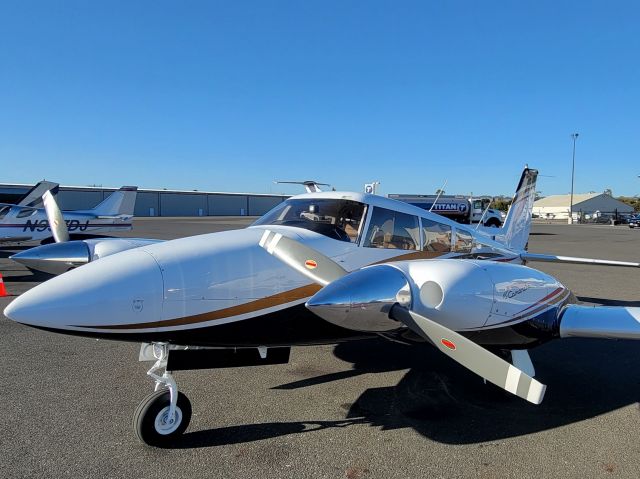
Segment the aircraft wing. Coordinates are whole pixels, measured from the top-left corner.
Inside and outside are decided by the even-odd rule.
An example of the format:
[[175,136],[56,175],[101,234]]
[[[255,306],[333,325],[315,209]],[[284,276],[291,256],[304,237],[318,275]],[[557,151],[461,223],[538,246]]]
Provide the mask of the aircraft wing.
[[564,256],[543,254],[524,252],[520,254],[520,258],[524,261],[551,262],[556,263],[582,264],[626,267],[633,267],[637,268],[640,267],[640,263],[636,262],[630,262],[598,259],[575,257]]
[[31,239],[31,236],[16,236],[12,237],[0,237],[0,244],[8,244],[20,242],[27,241]]
[[42,197],[46,192],[50,192],[53,196],[57,194],[59,187],[58,183],[47,181],[41,181],[32,188],[21,198],[15,204],[19,206],[38,207],[42,202]]

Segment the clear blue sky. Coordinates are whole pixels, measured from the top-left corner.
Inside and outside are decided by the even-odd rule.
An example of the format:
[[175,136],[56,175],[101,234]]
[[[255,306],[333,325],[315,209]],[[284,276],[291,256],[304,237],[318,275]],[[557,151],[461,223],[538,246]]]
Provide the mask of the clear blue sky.
[[572,132],[578,131],[576,192],[612,190],[616,194],[640,194],[640,27],[640,3],[633,1],[322,1],[57,1],[3,0],[0,5],[0,182],[32,183],[43,178],[66,184],[94,184],[253,192],[297,192],[299,188],[273,185],[273,179],[318,179],[342,189],[361,190],[363,183],[379,179],[384,193],[434,192],[448,178],[447,192],[511,194],[524,163],[540,170],[539,188],[544,194],[567,193],[570,187]]

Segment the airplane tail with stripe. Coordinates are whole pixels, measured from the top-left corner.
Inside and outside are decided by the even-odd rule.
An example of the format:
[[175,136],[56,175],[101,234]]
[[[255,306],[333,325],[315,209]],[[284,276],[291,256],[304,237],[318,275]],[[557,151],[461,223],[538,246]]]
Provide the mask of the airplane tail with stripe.
[[531,226],[533,204],[535,200],[537,178],[538,174],[537,170],[525,167],[521,177],[514,197],[503,225],[497,232],[492,232],[496,240],[505,244],[508,248],[521,251],[525,249],[528,242]]

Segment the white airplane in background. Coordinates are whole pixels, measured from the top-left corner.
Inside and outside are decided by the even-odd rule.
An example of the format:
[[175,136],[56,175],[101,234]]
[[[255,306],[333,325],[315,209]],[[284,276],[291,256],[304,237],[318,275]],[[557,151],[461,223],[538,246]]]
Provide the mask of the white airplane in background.
[[[16,298],[3,312],[11,320],[47,331],[98,338],[142,342],[140,360],[156,360],[148,374],[155,380],[156,391],[141,402],[133,417],[137,435],[144,443],[161,446],[171,443],[185,431],[191,418],[191,402],[178,389],[171,372],[176,370],[286,363],[291,345],[326,344],[378,336],[408,344],[429,343],[479,376],[532,403],[541,403],[546,387],[534,378],[535,372],[527,350],[550,340],[569,337],[640,339],[640,308],[577,306],[572,292],[550,275],[523,265],[530,260],[640,267],[639,263],[587,259],[528,253],[526,247],[530,230],[537,171],[525,168],[503,228],[482,230],[462,225],[413,205],[374,195],[346,192],[312,192],[287,199],[246,229],[207,234],[146,245],[104,256],[49,280]],[[65,248],[65,243],[49,246]]]
[[[65,211],[58,220],[66,224],[66,228],[71,235],[76,238],[88,237],[93,234],[99,234],[107,232],[132,230],[132,220],[137,192],[137,187],[125,186],[114,192],[94,208],[86,210]],[[52,193],[48,192],[43,195],[45,199],[45,208],[0,203],[0,244],[33,241],[46,241],[51,239],[53,235],[46,212],[47,203],[55,203]]]

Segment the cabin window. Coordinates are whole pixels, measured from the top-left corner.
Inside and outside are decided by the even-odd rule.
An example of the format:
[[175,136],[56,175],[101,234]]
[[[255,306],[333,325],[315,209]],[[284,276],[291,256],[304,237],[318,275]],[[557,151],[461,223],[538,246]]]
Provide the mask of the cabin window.
[[37,210],[36,209],[24,208],[18,213],[16,217],[19,218],[23,218],[31,216],[35,214],[36,214]]
[[426,219],[422,217],[423,249],[424,251],[437,252],[447,252],[451,251],[451,240],[452,234],[450,226]]
[[456,229],[456,234],[455,232],[456,239],[454,247],[454,251],[460,253],[471,253],[473,248],[473,236],[468,232],[462,230]]
[[9,206],[4,206],[0,207],[0,219],[4,218],[8,212],[9,212],[10,208]]
[[302,199],[290,199],[278,205],[256,221],[252,225],[277,225],[298,227],[310,230],[337,240],[348,242],[357,243],[360,228],[365,210],[365,205],[359,202],[343,199],[319,198],[304,198]]
[[417,250],[419,246],[419,228],[418,217],[378,207],[374,207],[372,214],[368,231],[365,238],[364,246],[374,248],[400,249],[409,250]]
[[0,206],[0,220],[5,217],[11,208],[11,206]]

